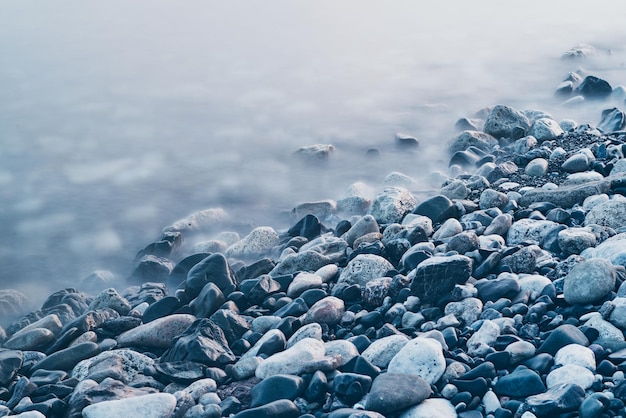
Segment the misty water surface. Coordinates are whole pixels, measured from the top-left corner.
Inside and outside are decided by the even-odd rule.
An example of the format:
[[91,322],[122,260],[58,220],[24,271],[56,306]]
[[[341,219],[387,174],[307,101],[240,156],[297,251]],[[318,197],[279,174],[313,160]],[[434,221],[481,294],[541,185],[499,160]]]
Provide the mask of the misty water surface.
[[[540,2],[456,1],[432,2],[294,1],[234,2],[202,1],[181,2],[148,0],[95,2],[71,1],[2,0],[0,8],[0,288],[17,288],[34,297],[76,282],[96,269],[108,269],[123,277],[131,271],[134,254],[158,236],[162,228],[196,210],[221,206],[236,218],[241,235],[259,224],[285,228],[295,221],[285,214],[299,202],[340,198],[351,183],[364,181],[377,193],[386,174],[397,170],[418,180],[424,191],[432,187],[425,179],[429,171],[446,169],[445,147],[457,119],[497,103],[549,111],[557,119],[567,117],[597,124],[602,106],[563,109],[553,97],[554,88],[568,73],[580,67],[617,85],[625,83],[622,21],[626,7],[618,2],[594,2],[592,14],[588,2]],[[323,167],[306,166],[292,157],[294,149],[318,143],[335,145],[335,157]],[[561,61],[560,54],[581,42],[595,46],[598,53],[584,61]],[[393,146],[396,132],[414,135],[421,141],[419,153],[401,153]],[[369,147],[382,151],[378,160],[364,158]]]

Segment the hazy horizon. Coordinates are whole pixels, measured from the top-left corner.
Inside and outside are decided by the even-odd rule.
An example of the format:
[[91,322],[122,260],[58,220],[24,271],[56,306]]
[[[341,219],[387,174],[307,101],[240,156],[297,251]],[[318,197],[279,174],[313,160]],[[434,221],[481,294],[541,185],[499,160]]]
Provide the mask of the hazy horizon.
[[[299,202],[340,198],[352,182],[364,181],[376,192],[387,173],[397,170],[425,184],[428,172],[447,169],[445,148],[457,119],[496,103],[548,111],[558,120],[566,117],[597,124],[602,106],[563,108],[553,96],[554,87],[571,71],[582,68],[609,81],[614,86],[624,83],[624,38],[618,9],[626,7],[606,1],[594,4],[593,8],[607,11],[594,21],[583,2],[441,2],[427,5],[406,1],[388,3],[307,1],[229,2],[110,1],[103,3],[63,0],[48,4],[29,0],[6,0],[0,3],[0,92],[0,235],[0,288],[16,288],[38,299],[99,269],[108,269],[122,277],[130,272],[135,253],[158,237],[162,228],[196,210],[222,206],[239,220],[242,235],[255,224],[286,228],[294,221],[284,215]],[[335,145],[336,155],[324,168],[305,166],[292,158],[293,150],[318,143]],[[419,154],[399,153],[392,144],[397,131],[413,135],[421,141]],[[582,42],[596,47],[598,53],[586,60],[561,60],[561,53]],[[369,147],[382,150],[378,161],[363,157]]]

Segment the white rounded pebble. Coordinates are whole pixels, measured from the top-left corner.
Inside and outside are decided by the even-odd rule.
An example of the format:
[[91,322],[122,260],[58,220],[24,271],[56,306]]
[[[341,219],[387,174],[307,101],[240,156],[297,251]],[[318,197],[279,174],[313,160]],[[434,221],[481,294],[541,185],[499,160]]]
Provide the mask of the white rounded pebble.
[[446,220],[433,235],[433,240],[443,240],[447,238],[450,238],[454,236],[463,231],[463,227],[457,219],[451,218]]
[[321,325],[317,323],[311,323],[301,327],[291,336],[287,342],[286,348],[290,348],[298,342],[303,339],[307,338],[311,338],[316,339],[321,341],[323,333]]
[[171,417],[176,407],[176,397],[167,393],[155,393],[146,395],[99,402],[85,407],[82,412],[84,418],[132,417],[155,418],[167,418]]
[[579,385],[585,390],[591,387],[595,379],[594,374],[589,370],[583,367],[571,364],[552,370],[546,377],[546,385],[548,389],[563,383],[570,383]]
[[491,389],[484,394],[482,401],[482,404],[485,409],[485,412],[489,414],[495,412],[501,405],[498,397]]
[[421,403],[415,406],[410,408],[402,414],[401,413],[400,418],[457,418],[457,413],[453,405],[447,399],[439,398],[430,398],[425,400]]
[[381,338],[374,341],[363,351],[362,356],[367,360],[378,367],[383,368],[387,368],[392,358],[409,342],[409,338],[403,335],[393,335]]
[[505,351],[511,353],[511,363],[514,364],[518,363],[535,355],[536,350],[535,346],[531,343],[527,341],[517,341],[508,345],[504,350]]
[[226,257],[245,258],[260,255],[265,253],[278,243],[279,237],[273,228],[269,227],[257,227],[241,240],[229,247],[226,251]]
[[370,280],[382,277],[390,270],[394,268],[392,264],[384,258],[380,256],[371,254],[360,254],[350,261],[340,274],[338,281],[337,283],[358,284],[364,287]]
[[305,338],[287,350],[274,354],[263,361],[256,369],[255,374],[257,378],[264,379],[270,376],[278,374],[291,374],[296,375],[301,373],[307,362],[316,360],[320,360],[325,357],[325,348],[324,343],[318,340],[310,338]]
[[418,337],[407,342],[397,354],[390,361],[388,368],[388,373],[400,373],[416,375],[420,376],[428,382],[432,384],[436,383],[442,376],[446,368],[446,363],[441,344],[435,339]]
[[571,364],[583,367],[593,372],[596,370],[596,361],[594,352],[587,347],[577,344],[570,344],[563,347],[557,351],[554,357],[555,365],[560,365],[562,366]]
[[359,355],[359,352],[355,345],[349,341],[345,340],[335,340],[324,343],[325,351],[325,356],[340,356],[341,360],[340,365],[344,365],[355,357]]
[[374,200],[370,208],[369,213],[375,218],[378,223],[387,224],[401,222],[404,216],[414,210],[417,205],[417,200],[408,190],[402,187],[386,187]]
[[623,332],[621,330],[602,318],[601,314],[597,312],[593,312],[590,316],[588,320],[584,324],[584,326],[594,328],[599,331],[599,335],[598,339],[603,339],[613,341],[623,342],[625,341]]
[[302,272],[297,274],[289,285],[287,291],[287,296],[291,298],[295,298],[305,291],[309,289],[320,288],[323,282],[322,278],[318,275],[311,273],[306,272]]
[[532,177],[541,177],[546,174],[548,167],[548,161],[543,158],[537,158],[532,160],[526,165],[525,170],[526,174]]

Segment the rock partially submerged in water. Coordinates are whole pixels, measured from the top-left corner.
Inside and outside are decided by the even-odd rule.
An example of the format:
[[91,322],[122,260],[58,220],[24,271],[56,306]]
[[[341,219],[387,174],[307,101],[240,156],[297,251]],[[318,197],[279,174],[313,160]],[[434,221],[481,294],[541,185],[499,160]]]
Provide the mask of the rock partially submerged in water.
[[[0,358],[0,396],[6,413],[37,411],[47,416],[99,416],[144,414],[147,405],[154,416],[236,416],[419,417],[424,416],[509,417],[532,413],[538,416],[575,413],[585,417],[626,415],[622,367],[626,359],[623,316],[626,306],[624,231],[624,181],[621,175],[626,137],[604,136],[592,127],[563,122],[558,130],[553,119],[543,112],[497,106],[485,113],[485,132],[462,134],[455,139],[469,172],[443,182],[440,194],[422,198],[400,185],[409,180],[398,173],[391,175],[385,189],[372,203],[368,191],[355,185],[345,201],[320,201],[296,206],[294,224],[286,232],[260,226],[240,240],[238,234],[223,234],[203,252],[188,253],[188,247],[157,243],[193,238],[193,233],[219,224],[219,211],[199,212],[167,228],[163,239],[139,252],[144,263],[134,278],[147,281],[119,292],[109,288],[92,296],[69,288],[51,295],[42,307],[7,327]],[[585,165],[571,170],[571,159],[584,159]],[[178,287],[174,293],[154,278]],[[541,159],[540,168],[528,167]]]

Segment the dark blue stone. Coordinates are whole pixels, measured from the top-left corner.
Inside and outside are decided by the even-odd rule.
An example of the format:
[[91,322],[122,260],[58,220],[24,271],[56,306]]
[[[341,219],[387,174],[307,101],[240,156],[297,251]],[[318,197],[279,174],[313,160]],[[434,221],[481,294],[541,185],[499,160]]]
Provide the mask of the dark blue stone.
[[611,95],[612,91],[611,85],[606,81],[597,77],[591,75],[586,77],[581,84],[577,88],[578,93],[587,99],[602,99],[606,98]]
[[333,387],[337,398],[346,404],[352,404],[360,400],[369,390],[372,384],[372,379],[370,376],[353,373],[342,373],[335,376],[333,380]]
[[297,406],[291,400],[281,399],[283,400],[278,400],[259,407],[248,409],[240,412],[234,415],[233,418],[297,418],[301,415]]
[[381,370],[365,358],[361,356],[355,356],[344,365],[339,368],[339,370],[345,373],[354,373],[362,375],[366,375],[374,379],[380,374]]
[[307,387],[304,393],[304,397],[307,401],[311,402],[315,402],[324,399],[328,389],[328,384],[326,376],[322,371],[316,371],[311,378]]
[[543,353],[548,353],[554,355],[561,348],[569,344],[577,344],[585,346],[589,346],[589,340],[582,331],[573,325],[564,324],[550,332],[550,334],[538,348],[538,352]]
[[268,377],[260,382],[251,389],[251,407],[255,407],[268,404],[268,403],[282,399],[286,399],[293,400],[301,394],[305,388],[304,380],[300,376],[284,375],[280,374]]
[[182,305],[181,301],[174,296],[167,296],[152,304],[147,308],[143,315],[142,319],[145,324],[159,318],[161,318],[171,314],[181,307]]
[[410,375],[395,373],[385,373],[375,378],[370,391],[366,398],[365,407],[369,410],[377,411],[383,414],[388,414],[403,410],[412,406],[420,403],[429,397],[432,393],[431,387],[429,383],[419,376]]
[[450,199],[443,195],[437,195],[419,204],[413,212],[415,214],[423,215],[428,217],[432,220],[434,224],[440,223],[451,217],[458,217],[458,209]]
[[317,217],[311,214],[307,214],[306,216],[301,219],[293,226],[287,231],[287,234],[292,237],[300,236],[305,237],[310,240],[315,238],[320,235],[322,229],[322,225]]
[[535,395],[546,391],[546,388],[539,375],[535,372],[526,368],[519,368],[507,375],[500,377],[494,387],[495,393],[501,396],[508,396],[516,398],[523,398],[531,395]]
[[524,403],[518,411],[520,414],[525,411],[529,411],[540,417],[546,417],[559,416],[559,414],[577,410],[582,403],[585,396],[584,390],[579,386],[575,384],[561,384],[550,388],[547,392],[528,397]]

